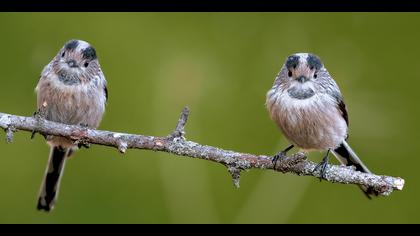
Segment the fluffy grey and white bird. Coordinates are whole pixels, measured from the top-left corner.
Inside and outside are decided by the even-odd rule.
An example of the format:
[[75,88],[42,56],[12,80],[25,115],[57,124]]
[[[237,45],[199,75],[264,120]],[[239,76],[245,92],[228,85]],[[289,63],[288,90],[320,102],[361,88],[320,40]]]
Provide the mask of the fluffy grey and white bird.
[[[280,72],[275,79],[273,87],[267,92],[266,106],[272,119],[279,127],[285,136],[291,143],[291,145],[274,156],[273,161],[275,163],[291,149],[296,146],[307,152],[315,150],[327,151],[321,163],[317,165],[314,171],[319,169],[321,173],[321,178],[325,178],[325,172],[328,162],[328,156],[331,151],[341,163],[350,166],[355,166],[356,170],[367,173],[371,173],[352,149],[347,142],[348,134],[348,126],[349,122],[347,109],[338,86],[322,63],[319,57],[313,54],[305,53],[298,53],[288,57],[285,62]],[[370,199],[370,195],[379,195],[374,190],[365,186],[359,186]]]
[[[40,79],[36,88],[37,98],[38,110],[45,119],[57,122],[74,125],[80,125],[91,128],[97,128],[102,120],[108,95],[105,78],[98,61],[95,49],[87,42],[80,40],[69,40],[59,51],[49,64],[43,70]],[[73,141],[63,137],[49,136],[47,140],[51,150],[45,175],[40,190],[37,208],[40,210],[50,211],[54,206],[58,193],[60,181],[63,172],[65,161],[78,148]]]

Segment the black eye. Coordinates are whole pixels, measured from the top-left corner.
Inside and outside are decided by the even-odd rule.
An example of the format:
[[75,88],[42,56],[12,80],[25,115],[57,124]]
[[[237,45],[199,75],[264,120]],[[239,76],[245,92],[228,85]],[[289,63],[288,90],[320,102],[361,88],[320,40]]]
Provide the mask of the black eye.
[[292,73],[289,69],[288,74],[289,75],[287,76],[292,77]]
[[314,68],[314,66],[310,66],[310,70],[313,70]]
[[317,78],[317,74],[315,72],[314,77],[315,78]]
[[84,65],[84,67],[88,67],[89,63],[87,62],[85,62]]
[[65,52],[63,52],[61,56],[64,57],[65,56]]

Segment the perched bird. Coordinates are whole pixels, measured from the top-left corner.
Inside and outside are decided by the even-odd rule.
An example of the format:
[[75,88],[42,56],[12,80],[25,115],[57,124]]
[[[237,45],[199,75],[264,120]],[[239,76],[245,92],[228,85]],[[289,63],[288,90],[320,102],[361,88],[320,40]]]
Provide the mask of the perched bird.
[[[36,88],[38,112],[42,114],[42,117],[48,120],[73,125],[79,125],[90,128],[97,128],[101,121],[104,113],[108,95],[105,78],[98,61],[95,49],[87,42],[80,40],[69,40],[59,51],[49,64],[44,68]],[[37,209],[42,210],[49,211],[53,208],[58,195],[60,180],[62,176],[66,159],[70,157],[77,148],[73,141],[63,137],[51,136],[47,136],[47,143],[51,146],[51,150],[45,175],[40,189]]]
[[[349,166],[353,166],[359,171],[367,173],[371,173],[347,143],[349,122],[347,109],[340,91],[336,83],[330,75],[317,55],[306,53],[299,53],[291,55],[287,58],[281,70],[277,76],[271,89],[267,92],[266,105],[272,120],[276,123],[283,133],[286,138],[290,141],[291,145],[274,156],[273,161],[275,165],[278,159],[285,156],[286,152],[296,146],[306,151],[310,151],[317,150],[326,151],[326,154],[322,161],[315,167],[314,171],[319,169],[321,174],[321,179],[325,177],[325,173],[329,159],[329,153],[332,152],[341,163]],[[364,186],[360,186],[368,198],[372,195],[378,195],[378,193],[371,188]]]

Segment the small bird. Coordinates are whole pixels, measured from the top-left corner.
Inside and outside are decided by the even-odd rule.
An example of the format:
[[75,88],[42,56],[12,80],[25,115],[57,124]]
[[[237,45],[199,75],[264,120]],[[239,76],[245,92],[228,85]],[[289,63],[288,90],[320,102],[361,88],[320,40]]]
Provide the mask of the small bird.
[[[43,70],[36,88],[38,112],[47,120],[73,125],[80,125],[84,127],[97,129],[102,119],[108,97],[107,83],[98,61],[95,49],[87,42],[80,40],[70,40],[63,46],[52,60]],[[50,154],[46,171],[39,194],[37,209],[48,211],[52,210],[58,195],[60,182],[63,172],[66,159],[70,157],[78,147],[72,140],[63,137],[53,136],[46,136],[47,142],[51,148]]]
[[[320,170],[321,179],[325,177],[325,173],[329,159],[329,154],[331,151],[341,163],[349,166],[353,166],[359,171],[367,173],[371,173],[347,143],[349,122],[347,109],[338,86],[322,63],[319,57],[313,54],[307,53],[298,53],[292,55],[287,58],[281,70],[277,76],[271,89],[268,91],[266,99],[266,106],[272,119],[281,130],[285,137],[290,141],[291,145],[275,155],[273,159],[274,166],[278,159],[284,157],[289,150],[296,146],[307,152],[316,150],[321,151],[326,151],[326,154],[321,162],[317,165],[313,171]],[[371,195],[378,195],[378,192],[365,186],[359,186],[369,199]]]

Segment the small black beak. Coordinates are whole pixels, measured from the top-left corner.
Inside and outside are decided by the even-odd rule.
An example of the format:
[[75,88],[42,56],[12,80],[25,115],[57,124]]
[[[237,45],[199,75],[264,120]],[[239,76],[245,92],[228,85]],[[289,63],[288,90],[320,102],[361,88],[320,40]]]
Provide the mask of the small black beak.
[[309,79],[308,78],[304,76],[301,76],[296,79],[296,80],[301,83],[307,82]]
[[67,60],[67,64],[70,65],[68,66],[72,68],[77,67],[77,64],[75,60],[70,60],[68,62]]

